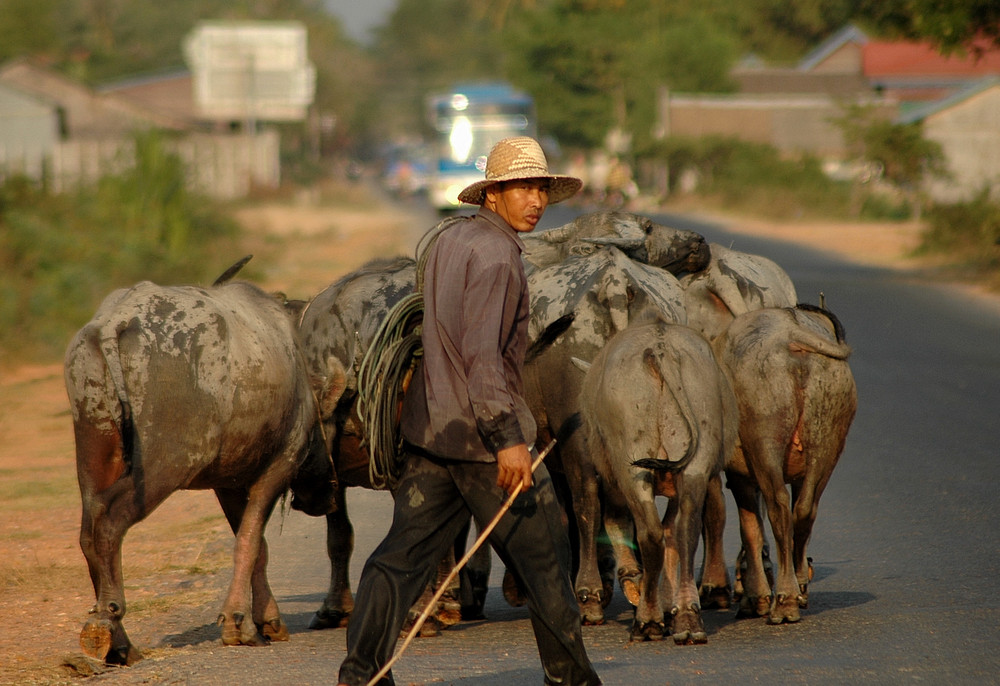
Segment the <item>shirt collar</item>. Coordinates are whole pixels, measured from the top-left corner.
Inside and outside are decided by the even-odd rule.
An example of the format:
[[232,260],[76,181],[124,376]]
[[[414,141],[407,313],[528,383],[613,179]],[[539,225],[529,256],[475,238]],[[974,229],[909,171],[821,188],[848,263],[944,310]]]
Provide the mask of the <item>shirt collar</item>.
[[477,216],[483,218],[491,224],[499,229],[516,243],[520,251],[524,252],[525,246],[519,233],[504,220],[500,215],[484,206],[480,206]]

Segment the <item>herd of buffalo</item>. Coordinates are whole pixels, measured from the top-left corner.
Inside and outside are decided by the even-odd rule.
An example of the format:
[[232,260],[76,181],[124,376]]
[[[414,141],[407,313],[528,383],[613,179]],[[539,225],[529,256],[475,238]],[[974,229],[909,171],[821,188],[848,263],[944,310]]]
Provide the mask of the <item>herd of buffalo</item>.
[[[806,550],[821,495],[838,460],[856,409],[856,392],[841,323],[823,307],[798,303],[793,283],[774,261],[709,243],[698,233],[671,229],[638,215],[614,211],[585,214],[567,225],[524,237],[531,304],[530,338],[551,340],[525,363],[526,393],[539,428],[539,446],[559,437],[548,464],[560,485],[574,546],[574,582],[584,624],[600,623],[616,583],[635,608],[632,640],[672,637],[679,644],[706,642],[700,609],[736,603],[739,616],[765,616],[770,623],[796,622],[807,603],[811,566]],[[83,511],[80,538],[97,599],[79,639],[86,654],[110,663],[131,664],[142,657],[126,635],[121,549],[125,532],[178,489],[213,489],[236,536],[233,576],[218,619],[224,645],[254,645],[289,637],[268,583],[265,525],[279,497],[291,489],[293,508],[326,519],[331,585],[312,628],[344,626],[354,606],[347,568],[354,537],[344,498],[347,487],[373,488],[365,431],[358,413],[358,364],[391,308],[415,289],[417,262],[405,257],[373,262],[343,277],[308,301],[287,302],[227,273],[210,287],[139,285],[111,293],[68,346],[64,375],[72,411]],[[481,615],[488,576],[489,554],[475,557],[451,601],[442,602],[439,625]],[[727,512],[722,478],[736,500],[742,543],[734,581],[730,579],[721,541]],[[769,519],[776,555],[772,565],[765,542],[763,511]],[[507,600],[517,603],[517,580],[509,577],[503,583]],[[705,555],[696,581],[695,553],[701,541]],[[669,499],[661,518],[655,496]]]

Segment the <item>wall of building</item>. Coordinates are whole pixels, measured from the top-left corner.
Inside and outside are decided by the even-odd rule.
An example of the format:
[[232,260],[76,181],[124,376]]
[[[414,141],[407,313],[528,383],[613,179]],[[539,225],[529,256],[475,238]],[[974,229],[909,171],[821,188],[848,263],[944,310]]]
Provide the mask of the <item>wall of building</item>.
[[[660,128],[668,135],[694,137],[710,135],[727,136],[750,142],[771,144],[786,155],[808,153],[823,158],[843,159],[847,154],[842,132],[835,120],[844,115],[846,103],[840,99],[822,95],[758,95],[748,94],[726,95],[673,95],[665,93],[659,110],[668,121]],[[874,106],[879,115],[891,119],[896,116],[896,102],[887,100],[853,100]]]
[[951,106],[924,118],[924,137],[940,144],[946,157],[951,179],[930,179],[925,188],[935,200],[949,202],[968,199],[987,185],[996,197],[1000,199],[1000,85],[996,85]]
[[40,177],[43,171],[44,154],[58,141],[59,135],[58,113],[54,107],[0,83],[0,178],[7,174],[16,173],[35,178]]

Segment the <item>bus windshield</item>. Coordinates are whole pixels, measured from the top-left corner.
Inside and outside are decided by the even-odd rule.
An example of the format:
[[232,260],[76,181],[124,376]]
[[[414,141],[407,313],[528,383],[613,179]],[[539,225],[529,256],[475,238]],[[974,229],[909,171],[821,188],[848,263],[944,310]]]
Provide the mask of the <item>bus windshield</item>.
[[505,84],[489,84],[460,87],[449,93],[434,96],[430,99],[429,118],[436,135],[435,145],[436,163],[430,188],[432,200],[437,208],[446,209],[458,206],[457,194],[465,186],[483,178],[486,158],[493,145],[503,138],[519,135],[535,135],[533,99]]

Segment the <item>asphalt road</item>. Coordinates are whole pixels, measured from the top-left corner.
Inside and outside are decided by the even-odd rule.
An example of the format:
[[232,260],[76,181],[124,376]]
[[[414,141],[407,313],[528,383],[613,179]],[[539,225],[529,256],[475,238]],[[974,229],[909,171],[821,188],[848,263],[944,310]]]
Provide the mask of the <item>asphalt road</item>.
[[[818,303],[820,292],[845,325],[860,404],[843,456],[823,497],[809,552],[815,564],[809,607],[796,625],[768,626],[763,619],[735,621],[732,612],[707,612],[708,644],[678,647],[671,642],[630,644],[626,637],[632,614],[619,592],[610,606],[606,625],[583,630],[591,658],[607,686],[742,683],[835,684],[1000,684],[1000,523],[998,421],[1000,406],[1000,310],[948,288],[924,284],[916,276],[851,265],[786,244],[725,233],[720,227],[660,216],[664,223],[700,230],[709,240],[773,258],[789,272],[803,301]],[[345,647],[345,630],[310,631],[305,627],[325,592],[328,576],[324,520],[291,513],[273,518],[267,533],[271,548],[270,580],[292,634],[291,641],[262,648],[223,648],[210,623],[164,639],[174,650],[159,651],[134,667],[98,676],[91,681],[131,684],[333,684]],[[499,568],[496,564],[485,621],[463,623],[434,638],[416,640],[393,670],[398,684],[474,684],[478,686],[541,684],[542,676],[525,608],[508,608],[499,590]],[[348,496],[357,539],[351,574],[355,586],[365,557],[387,528],[391,502],[386,494],[354,489]],[[730,497],[726,555],[733,559],[738,549],[734,505]],[[570,217],[559,207],[550,209],[545,226],[561,225]]]

